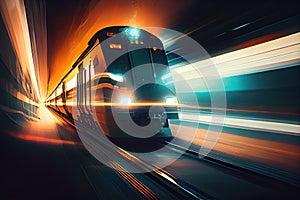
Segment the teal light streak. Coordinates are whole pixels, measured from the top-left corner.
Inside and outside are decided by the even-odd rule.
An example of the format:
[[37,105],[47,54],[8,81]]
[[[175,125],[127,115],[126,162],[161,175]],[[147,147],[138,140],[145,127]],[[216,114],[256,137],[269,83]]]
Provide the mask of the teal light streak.
[[244,27],[252,23],[247,23],[245,24],[244,24],[233,29],[233,31],[235,31]]

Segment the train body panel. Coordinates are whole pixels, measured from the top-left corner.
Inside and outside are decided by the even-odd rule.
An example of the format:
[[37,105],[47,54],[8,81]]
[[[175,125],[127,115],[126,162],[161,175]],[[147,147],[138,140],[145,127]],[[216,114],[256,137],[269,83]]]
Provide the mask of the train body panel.
[[[157,121],[161,121],[161,130],[155,135],[161,137],[170,137],[171,133],[168,126],[168,119],[178,119],[175,89],[172,80],[163,46],[160,40],[151,34],[143,30],[130,27],[111,27],[98,31],[90,41],[88,47],[74,64],[72,68],[62,80],[48,98],[45,104],[61,114],[79,123],[92,124],[98,123],[107,136],[112,137],[128,137],[128,134],[121,130],[115,118],[122,119],[122,115],[127,112],[130,117],[125,120],[132,120],[139,126],[147,126],[152,120]],[[152,106],[163,108],[150,111]],[[137,34],[141,35],[137,38]]]

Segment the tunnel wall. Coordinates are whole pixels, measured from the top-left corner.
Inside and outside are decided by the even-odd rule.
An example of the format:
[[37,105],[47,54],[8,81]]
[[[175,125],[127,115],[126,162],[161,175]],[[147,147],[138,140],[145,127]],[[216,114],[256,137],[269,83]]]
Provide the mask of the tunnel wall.
[[10,41],[10,38],[1,15],[0,16],[0,36],[1,40],[0,45],[0,92],[1,96],[0,101],[0,111],[4,113],[9,115],[11,118],[19,120],[30,119],[34,119],[38,118],[38,102],[36,94],[32,90],[32,82],[29,75],[23,71],[19,61],[16,55],[12,45]]

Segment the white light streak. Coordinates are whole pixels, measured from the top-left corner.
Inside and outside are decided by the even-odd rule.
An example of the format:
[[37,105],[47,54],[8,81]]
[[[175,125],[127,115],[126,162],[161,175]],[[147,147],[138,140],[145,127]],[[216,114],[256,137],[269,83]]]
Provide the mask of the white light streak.
[[21,65],[23,72],[28,71],[36,94],[39,101],[41,101],[41,99],[38,85],[35,71],[33,59],[31,46],[30,37],[28,26],[24,1],[20,0],[8,0],[6,1],[0,1],[0,7],[2,15],[12,43],[16,53]]
[[77,85],[77,76],[74,76],[73,78],[66,83],[66,91],[68,91],[76,87]]
[[186,80],[201,78],[197,73],[191,73],[193,70],[215,66],[217,69],[221,77],[226,77],[259,72],[294,66],[299,64],[300,60],[300,32],[294,34],[277,39],[253,46],[243,49],[220,55],[209,59],[198,61],[198,62],[181,67],[173,66],[173,70],[185,77]]
[[[265,131],[278,132],[295,135],[300,135],[300,125],[284,123],[268,121],[257,120],[251,119],[244,119],[240,118],[226,117],[224,121],[224,125],[227,126],[242,128],[257,129]],[[213,117],[212,115],[198,115],[187,113],[180,113],[180,118],[185,121],[190,121],[199,123],[212,124],[216,124],[214,123],[216,122],[212,121]],[[219,125],[221,124],[217,124],[215,125]]]

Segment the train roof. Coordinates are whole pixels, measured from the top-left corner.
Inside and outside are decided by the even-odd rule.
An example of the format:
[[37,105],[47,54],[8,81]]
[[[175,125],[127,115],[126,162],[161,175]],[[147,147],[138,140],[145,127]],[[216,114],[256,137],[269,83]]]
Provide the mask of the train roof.
[[110,32],[114,34],[117,34],[122,32],[123,30],[132,28],[133,29],[138,29],[143,32],[146,33],[155,38],[157,38],[157,37],[150,33],[145,30],[136,27],[126,26],[111,26],[102,29],[96,32],[89,41],[88,44],[88,46],[93,46],[97,40],[98,38],[100,41],[100,42],[112,36],[113,35],[109,36],[108,37],[107,33]]
[[57,85],[53,91],[52,91],[48,97],[48,99],[63,81],[71,72],[84,58],[89,52],[93,47],[97,41],[98,39],[100,42],[102,41],[110,37],[111,36],[107,36],[107,32],[111,32],[117,34],[123,31],[124,29],[129,28],[133,28],[138,29],[146,33],[155,38],[158,38],[145,30],[139,28],[128,26],[109,26],[111,27],[106,27],[96,32],[89,41],[88,43],[88,47],[84,50],[72,65],[71,69],[69,71],[61,80]]
[[89,41],[88,44],[89,46],[93,46],[94,44],[97,40],[98,39],[102,41],[103,40],[109,37],[106,35],[108,31],[116,33],[116,34],[121,32],[123,29],[128,28],[132,28],[134,27],[124,26],[110,26],[112,27],[107,27],[100,30],[95,33]]

